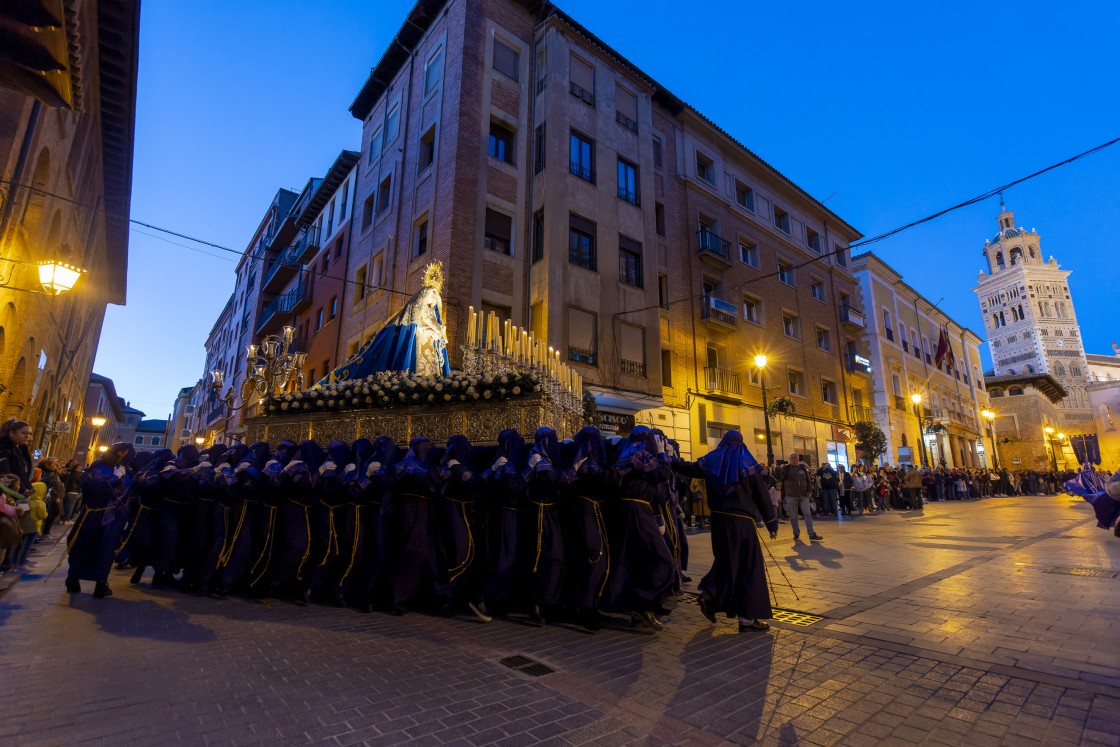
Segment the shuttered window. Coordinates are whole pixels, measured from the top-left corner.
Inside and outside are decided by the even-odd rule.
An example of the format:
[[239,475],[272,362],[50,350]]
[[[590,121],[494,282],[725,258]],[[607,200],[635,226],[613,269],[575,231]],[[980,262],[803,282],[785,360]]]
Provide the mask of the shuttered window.
[[570,360],[596,365],[597,361],[597,315],[579,308],[570,307],[568,311],[568,356]]

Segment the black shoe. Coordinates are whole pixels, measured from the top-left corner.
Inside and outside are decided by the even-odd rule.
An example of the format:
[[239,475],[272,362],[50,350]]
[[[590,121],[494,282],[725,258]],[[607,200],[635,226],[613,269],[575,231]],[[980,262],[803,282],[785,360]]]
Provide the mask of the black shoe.
[[65,588],[68,593],[75,594],[80,593],[81,589],[79,579],[67,577],[65,581]]
[[817,534],[813,534],[809,537],[811,541],[821,541],[824,539],[822,535]]
[[763,632],[771,630],[771,626],[766,622],[759,620],[755,620],[748,624],[739,623],[738,630],[740,633],[757,631],[758,632]]
[[139,584],[144,573],[145,567],[141,566],[136,568],[130,579],[130,584],[135,585]]
[[113,595],[112,590],[106,582],[98,582],[93,593],[93,597],[98,598],[105,598]]
[[685,583],[691,583],[694,579],[690,576],[686,575],[682,575],[682,582]]
[[536,626],[543,626],[545,622],[539,605],[533,603],[528,619],[529,624]]
[[715,613],[711,608],[711,603],[712,601],[707,595],[701,594],[699,598],[699,607],[702,614],[707,620],[713,624],[717,624],[717,618]]

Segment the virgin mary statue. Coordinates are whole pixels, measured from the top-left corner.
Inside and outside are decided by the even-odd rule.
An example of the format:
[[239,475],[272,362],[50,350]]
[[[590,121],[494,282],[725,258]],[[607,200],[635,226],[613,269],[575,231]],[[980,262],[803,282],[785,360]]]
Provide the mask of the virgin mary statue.
[[441,294],[443,282],[442,264],[434,261],[425,268],[421,289],[411,297],[402,310],[396,315],[364,345],[326,377],[318,382],[316,386],[330,382],[361,378],[383,371],[403,372],[434,376],[450,374],[446,329],[444,324]]

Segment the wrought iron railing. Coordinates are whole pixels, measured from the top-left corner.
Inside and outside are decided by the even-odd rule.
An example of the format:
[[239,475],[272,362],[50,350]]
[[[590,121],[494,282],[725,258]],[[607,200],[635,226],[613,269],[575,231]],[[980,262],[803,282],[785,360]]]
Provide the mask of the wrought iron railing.
[[705,367],[704,370],[706,391],[716,393],[738,396],[742,395],[741,375],[737,372],[717,367]]
[[699,250],[709,252],[718,256],[726,261],[730,262],[730,257],[731,243],[709,230],[701,229],[698,233],[698,242]]

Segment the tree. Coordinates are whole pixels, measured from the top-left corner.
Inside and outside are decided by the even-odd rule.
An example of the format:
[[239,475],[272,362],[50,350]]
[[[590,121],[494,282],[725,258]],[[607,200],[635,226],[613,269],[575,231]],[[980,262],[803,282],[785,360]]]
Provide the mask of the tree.
[[601,425],[601,420],[598,407],[594,397],[590,392],[585,390],[582,399],[582,405],[584,422],[588,425],[597,427]]
[[885,434],[873,421],[860,421],[853,424],[856,435],[856,450],[862,452],[864,461],[869,464],[873,462],[881,455],[887,453],[887,442]]

